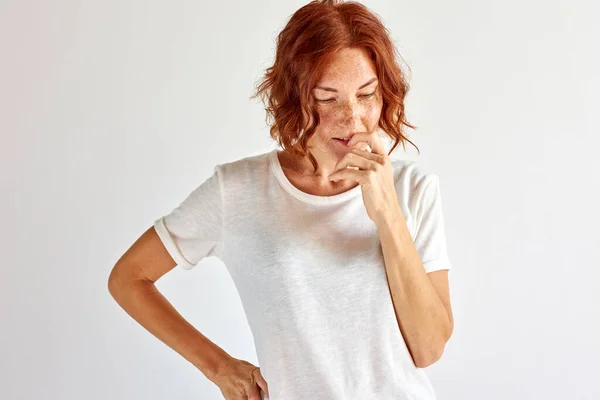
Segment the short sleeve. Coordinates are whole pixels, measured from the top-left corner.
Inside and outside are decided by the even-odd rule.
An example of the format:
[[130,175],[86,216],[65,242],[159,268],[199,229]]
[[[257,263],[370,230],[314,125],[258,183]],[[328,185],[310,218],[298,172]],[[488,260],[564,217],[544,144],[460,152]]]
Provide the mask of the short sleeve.
[[444,221],[439,181],[439,177],[435,174],[431,174],[424,184],[423,189],[418,206],[415,218],[415,224],[416,228],[415,233],[414,242],[422,263],[427,273],[439,270],[447,269],[451,269],[451,264],[447,252]]
[[213,174],[209,177],[190,193],[180,205],[173,209],[170,213],[155,220],[154,227],[158,235],[171,256],[179,266],[187,270],[192,269],[201,260],[205,257],[212,256],[220,257],[222,243],[223,219],[222,189],[218,166],[213,169]]

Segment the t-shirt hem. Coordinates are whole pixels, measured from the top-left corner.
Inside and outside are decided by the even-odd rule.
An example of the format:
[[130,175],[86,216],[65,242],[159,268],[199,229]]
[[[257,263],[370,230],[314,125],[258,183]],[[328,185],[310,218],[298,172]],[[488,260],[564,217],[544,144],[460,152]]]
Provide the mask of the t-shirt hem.
[[453,267],[452,266],[448,258],[440,258],[432,260],[423,263],[423,268],[424,266],[426,273],[442,270],[449,270]]
[[178,266],[182,267],[182,268],[187,270],[191,269],[195,266],[187,261],[182,255],[177,246],[173,240],[164,222],[164,217],[161,217],[154,222],[154,228],[166,249]]

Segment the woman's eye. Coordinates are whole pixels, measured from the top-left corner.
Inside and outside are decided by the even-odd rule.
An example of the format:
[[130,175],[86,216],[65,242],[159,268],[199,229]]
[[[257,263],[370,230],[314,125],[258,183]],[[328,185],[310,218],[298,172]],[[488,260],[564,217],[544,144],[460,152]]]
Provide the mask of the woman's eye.
[[[319,102],[325,103],[330,102],[336,100],[333,98],[329,98],[331,99],[327,99],[319,100],[321,99],[316,99],[318,103]],[[361,95],[358,97],[364,98],[368,98],[374,95],[375,93],[376,92],[371,92],[373,93]]]

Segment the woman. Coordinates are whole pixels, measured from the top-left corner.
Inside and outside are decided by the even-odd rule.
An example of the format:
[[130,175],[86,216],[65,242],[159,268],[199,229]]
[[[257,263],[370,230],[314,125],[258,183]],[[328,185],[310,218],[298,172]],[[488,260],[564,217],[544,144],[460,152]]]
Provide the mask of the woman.
[[[382,23],[361,4],[317,0],[298,10],[278,37],[275,65],[269,68],[255,95],[262,95],[273,122],[270,135],[284,148],[215,166],[213,174],[201,184],[175,209],[154,223],[117,262],[108,281],[111,294],[128,313],[153,334],[192,363],[218,386],[226,399],[328,399],[435,399],[434,392],[422,368],[438,361],[454,328],[448,288],[448,270],[452,267],[447,255],[438,176],[424,171],[414,162],[389,159],[388,155],[401,142],[408,141],[402,132],[406,125],[403,102],[409,86],[395,60],[393,46]],[[239,293],[254,339],[260,367],[227,354],[183,319],[154,286],[154,282],[177,265],[189,270],[207,255],[220,258],[227,267]],[[379,128],[396,143],[387,153],[377,132]]]

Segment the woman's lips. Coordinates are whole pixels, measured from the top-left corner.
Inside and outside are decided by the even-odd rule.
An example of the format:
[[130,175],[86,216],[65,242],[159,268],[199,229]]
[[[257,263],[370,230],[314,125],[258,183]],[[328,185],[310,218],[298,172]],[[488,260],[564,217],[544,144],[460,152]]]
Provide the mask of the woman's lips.
[[[333,138],[333,140],[337,142],[346,147],[348,147],[348,144],[349,140],[344,140],[336,138]],[[373,152],[372,151],[371,147],[367,144],[366,143],[366,148],[365,150],[369,152]],[[353,145],[356,146],[358,142]],[[360,145],[359,147],[361,147]]]
[[350,147],[348,144],[349,140],[343,140],[335,138],[333,138],[333,141],[339,144],[337,145],[340,146],[340,150],[342,148],[344,148],[344,151]]

